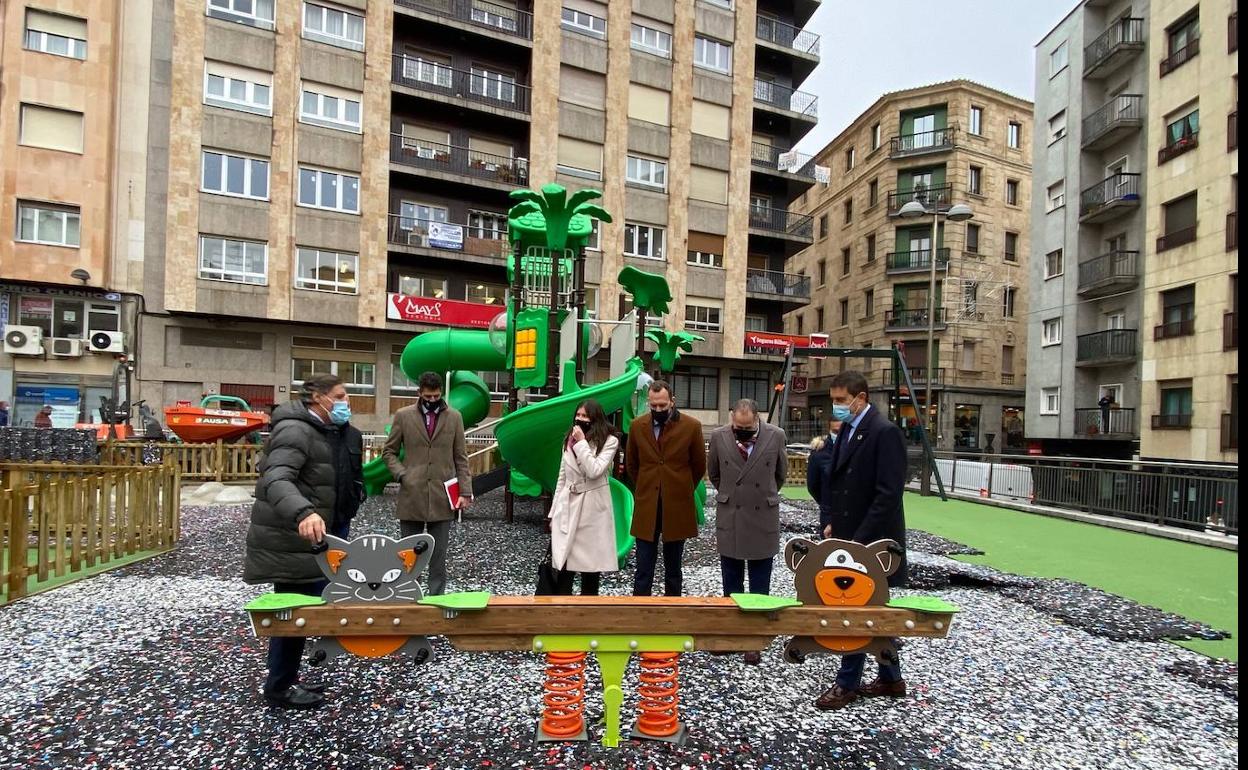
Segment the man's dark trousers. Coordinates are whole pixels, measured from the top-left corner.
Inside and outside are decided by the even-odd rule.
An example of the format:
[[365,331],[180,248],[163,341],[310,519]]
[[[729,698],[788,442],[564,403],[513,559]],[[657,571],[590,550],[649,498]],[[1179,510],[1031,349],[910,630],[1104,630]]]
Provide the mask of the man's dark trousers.
[[[633,596],[652,596],[654,576],[657,562],[659,544],[662,534],[662,505],[661,500],[656,516],[655,530],[652,542],[637,538],[636,543],[636,554],[637,564],[635,574]],[[680,596],[683,588],[682,563],[685,540],[668,541],[663,539],[662,545],[664,568],[664,596]]]
[[[297,683],[301,661],[306,641],[306,637],[270,637],[267,659],[268,674],[264,686],[264,694],[269,695],[278,695]],[[314,583],[273,583],[274,593],[292,593],[320,597],[328,581],[319,581]]]

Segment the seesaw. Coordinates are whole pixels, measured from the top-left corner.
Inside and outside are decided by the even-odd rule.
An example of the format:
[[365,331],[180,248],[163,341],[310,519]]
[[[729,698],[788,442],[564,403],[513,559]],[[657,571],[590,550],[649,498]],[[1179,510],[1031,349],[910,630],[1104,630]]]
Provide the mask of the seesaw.
[[587,653],[596,655],[602,674],[605,727],[602,746],[619,746],[623,675],[632,654],[640,655],[640,711],[631,737],[682,742],[685,730],[679,719],[678,655],[692,651],[742,652],[763,650],[777,636],[791,636],[783,655],[796,664],[810,654],[869,653],[886,662],[895,659],[895,637],[947,637],[956,607],[934,597],[907,597],[889,601],[887,579],[900,563],[895,542],[884,541],[863,545],[846,541],[794,539],[785,547],[785,562],[795,572],[798,599],[737,593],[730,597],[580,597],[493,596],[483,591],[423,597],[417,580],[432,552],[433,538],[426,534],[397,540],[370,534],[349,542],[328,536],[329,547],[317,557],[330,581],[321,598],[292,594],[268,594],[247,604],[256,635],[318,637],[310,662],[319,665],[344,652],[371,658],[404,651],[423,663],[433,655],[427,636],[442,635],[459,651],[529,651],[546,655],[543,713],[537,729],[537,740],[586,740],[584,670]]

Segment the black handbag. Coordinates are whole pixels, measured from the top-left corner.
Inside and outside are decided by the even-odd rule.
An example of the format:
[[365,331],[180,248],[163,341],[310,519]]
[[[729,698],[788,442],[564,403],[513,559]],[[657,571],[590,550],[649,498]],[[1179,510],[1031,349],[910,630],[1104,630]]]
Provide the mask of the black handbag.
[[558,594],[558,578],[559,570],[553,567],[551,555],[549,548],[544,558],[537,568],[537,581],[534,595],[541,596],[552,596]]

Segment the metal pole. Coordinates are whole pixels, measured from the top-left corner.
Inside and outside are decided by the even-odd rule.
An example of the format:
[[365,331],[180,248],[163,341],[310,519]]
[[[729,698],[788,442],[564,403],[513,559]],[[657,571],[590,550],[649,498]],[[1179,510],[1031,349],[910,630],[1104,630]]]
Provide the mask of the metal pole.
[[[933,200],[932,213],[933,218],[929,259],[930,265],[929,276],[929,289],[927,307],[927,380],[925,389],[924,422],[930,425],[929,416],[932,412],[933,398],[933,381],[935,376],[934,343],[936,276],[937,252],[939,216],[938,204]],[[930,472],[924,474],[921,486],[921,494],[931,495]],[[938,440],[939,430],[939,413],[937,409],[935,430],[931,432]]]

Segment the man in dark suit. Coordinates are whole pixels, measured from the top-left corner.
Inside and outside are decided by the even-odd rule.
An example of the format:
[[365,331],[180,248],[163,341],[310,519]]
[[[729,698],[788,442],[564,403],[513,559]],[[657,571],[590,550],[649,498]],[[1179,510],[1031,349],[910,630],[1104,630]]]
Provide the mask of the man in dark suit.
[[[834,376],[829,384],[834,414],[842,423],[817,494],[824,537],[851,540],[865,545],[884,538],[896,541],[902,548],[902,566],[888,579],[891,587],[905,585],[907,568],[904,556],[905,528],[902,494],[906,480],[907,458],[903,432],[869,404],[867,380],[861,372],[847,371]],[[843,708],[862,697],[903,697],[907,691],[898,660],[891,665],[880,664],[879,677],[867,685],[861,684],[866,655],[845,655],[834,685],[815,702],[818,708],[828,710]]]

